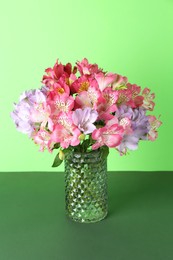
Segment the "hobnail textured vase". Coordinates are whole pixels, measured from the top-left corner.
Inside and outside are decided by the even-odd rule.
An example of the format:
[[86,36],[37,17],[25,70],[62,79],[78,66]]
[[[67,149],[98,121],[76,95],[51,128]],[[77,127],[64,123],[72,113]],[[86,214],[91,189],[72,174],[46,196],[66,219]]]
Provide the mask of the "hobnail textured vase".
[[70,152],[65,158],[65,195],[66,213],[68,217],[75,221],[83,223],[90,223],[99,221],[105,218],[108,212],[108,205],[107,182],[107,157],[105,158],[103,154],[101,149],[83,153],[75,152]]

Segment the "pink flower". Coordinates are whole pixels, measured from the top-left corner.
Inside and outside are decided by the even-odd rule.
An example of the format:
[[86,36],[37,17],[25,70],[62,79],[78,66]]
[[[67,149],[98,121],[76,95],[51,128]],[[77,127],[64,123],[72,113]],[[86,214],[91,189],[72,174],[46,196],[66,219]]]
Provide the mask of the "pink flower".
[[59,80],[63,78],[64,80],[64,82],[70,77],[71,73],[76,73],[76,68],[75,66],[72,72],[72,65],[69,63],[68,63],[65,65],[59,64],[57,60],[53,68],[47,68],[45,71],[47,75],[44,75],[42,81],[45,85],[51,89],[52,88],[56,88],[58,83],[59,83]]
[[44,151],[44,149],[48,149],[49,152],[52,152],[53,144],[52,146],[51,138],[51,134],[45,130],[42,129],[40,130],[39,131],[34,133],[32,137],[35,143],[36,144],[40,145],[40,151]]
[[90,86],[87,91],[83,91],[78,94],[75,99],[75,109],[78,108],[83,108],[88,107],[92,108],[96,110],[97,109],[97,105],[100,100],[101,102],[101,94],[97,87],[93,85],[94,86]]
[[124,105],[130,101],[132,96],[132,94],[130,90],[128,89],[120,89],[118,92],[118,97],[117,104],[120,105]]
[[124,87],[122,86],[125,86],[128,81],[127,77],[124,77],[118,74],[115,74],[116,76],[112,84],[112,89],[114,90],[118,90],[122,88]]
[[142,106],[144,97],[140,95],[141,88],[135,84],[127,83],[126,85],[126,89],[121,89],[117,92],[119,92],[118,103],[120,105],[126,105],[132,108],[136,108],[140,106]]
[[73,109],[74,105],[74,99],[73,97],[68,95],[69,94],[63,93],[65,94],[58,94],[53,97],[53,100],[48,100],[48,104],[50,105],[51,109],[51,116],[50,116],[54,123],[57,121],[58,117],[58,115],[62,112],[63,112],[67,113]]
[[[17,129],[32,138],[36,144],[40,145],[40,150],[43,151],[46,147],[51,153],[56,143],[57,147],[66,149],[70,146],[79,146],[79,150],[83,150],[87,149],[86,145],[92,145],[92,149],[97,149],[102,146],[113,147],[122,154],[126,153],[127,149],[132,150],[137,149],[139,140],[144,140],[148,139],[152,141],[157,138],[157,129],[162,123],[154,116],[146,116],[147,110],[153,110],[155,104],[153,101],[155,97],[154,93],[150,93],[150,89],[146,88],[141,92],[141,87],[134,84],[128,83],[128,78],[112,72],[108,73],[99,68],[97,64],[92,64],[85,58],[81,61],[77,61],[76,66],[72,67],[71,62],[64,65],[57,60],[54,66],[46,69],[42,79],[44,85],[38,90],[25,91],[21,96],[18,104],[15,104],[14,110],[11,114]],[[85,140],[85,135],[90,135],[88,140]],[[89,144],[84,141],[90,141]]]
[[51,98],[51,97],[56,95],[57,94],[62,94],[67,93],[65,94],[70,95],[70,88],[68,84],[69,84],[69,80],[64,81],[64,79],[61,79],[57,82],[59,83],[54,84],[53,89],[52,87],[49,91],[49,98]]
[[80,142],[79,137],[81,133],[77,127],[73,124],[72,117],[72,112],[67,113],[61,113],[58,117],[57,123],[55,126],[53,131],[51,135],[51,140],[56,143],[60,143],[61,147],[64,148],[68,148],[70,144],[72,146],[77,146]]
[[133,132],[133,131],[131,127],[131,120],[127,117],[125,117],[121,119],[119,123],[124,129],[124,134],[127,134],[125,135],[129,134],[128,135],[134,133]]
[[104,120],[108,120],[114,117],[113,116],[111,113],[116,111],[117,108],[116,103],[116,102],[118,98],[118,91],[113,91],[111,87],[107,87],[102,93],[102,102],[99,103],[97,109],[99,115],[99,119]]
[[74,81],[71,85],[71,89],[73,93],[79,93],[83,91],[87,91],[90,85],[90,83],[89,78],[85,75],[82,76]]
[[101,72],[102,70],[99,69],[97,64],[89,64],[88,60],[85,58],[80,62],[76,62],[77,66],[77,70],[78,69],[81,75],[88,75]]
[[67,148],[71,145],[72,146],[77,146],[80,142],[79,138],[80,132],[77,128],[73,129],[73,132],[68,129],[64,128],[61,124],[57,124],[54,129],[51,136],[51,140],[56,143],[60,143],[60,146],[63,148]]
[[116,78],[116,74],[110,73],[105,74],[101,72],[97,74],[95,74],[95,78],[98,83],[99,89],[102,91],[112,83],[113,83]]
[[31,112],[30,116],[30,120],[35,123],[40,123],[40,128],[45,128],[47,123],[48,125],[48,129],[51,130],[52,130],[53,126],[53,123],[51,119],[50,120],[50,116],[51,112],[50,107],[43,103],[44,104],[35,104],[31,109],[30,114]]
[[107,127],[111,126],[115,124],[118,124],[123,127],[124,131],[124,134],[131,134],[133,131],[131,127],[131,120],[126,116],[119,120],[115,115],[112,119],[107,121],[106,124]]
[[53,124],[51,118],[50,120],[51,109],[47,102],[45,94],[43,94],[40,90],[36,90],[34,94],[32,95],[30,95],[30,97],[28,100],[29,103],[30,101],[30,119],[33,123],[38,125],[39,122],[40,128],[44,128],[48,122],[48,129],[51,130],[52,130]]
[[143,103],[143,98],[144,100],[143,96],[140,95],[141,87],[136,85],[136,84],[127,83],[126,85],[128,90],[130,90],[131,94],[131,99],[125,104],[128,105],[131,107],[134,108],[141,106]]
[[153,141],[158,137],[158,133],[157,130],[160,126],[162,123],[162,122],[155,118],[157,117],[149,115],[148,118],[150,126],[150,129],[148,135],[148,139],[152,141]]
[[123,137],[124,131],[123,127],[117,124],[114,124],[108,127],[107,125],[101,128],[94,130],[93,134],[92,132],[92,137],[95,141],[96,139],[96,143],[92,145],[92,149],[94,150],[99,148],[100,147],[105,145],[111,148],[118,146],[120,144]]
[[154,109],[155,103],[153,101],[154,97],[155,99],[155,95],[154,93],[150,94],[150,89],[146,88],[142,91],[142,95],[144,98],[142,106],[143,107],[148,110],[152,111]]

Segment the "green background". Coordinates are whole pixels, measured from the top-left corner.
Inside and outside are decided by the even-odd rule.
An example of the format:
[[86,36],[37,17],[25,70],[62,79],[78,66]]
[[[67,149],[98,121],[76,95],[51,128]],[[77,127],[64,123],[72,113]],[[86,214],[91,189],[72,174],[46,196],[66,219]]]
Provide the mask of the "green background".
[[40,82],[45,69],[53,65],[58,57],[62,63],[70,62],[74,63],[85,57],[92,63],[97,63],[105,70],[115,72],[127,76],[130,82],[145,87],[151,88],[156,94],[154,115],[161,115],[162,125],[159,131],[159,138],[154,142],[141,142],[137,151],[131,152],[129,156],[121,157],[112,149],[108,162],[108,170],[173,170],[172,150],[173,142],[173,114],[172,104],[173,90],[172,86],[173,64],[173,0],[152,0],[140,1],[134,0],[130,1],[126,0],[116,1],[111,0],[95,1],[91,0],[83,1],[57,1],[52,0],[46,1],[32,0],[28,1],[16,0],[14,1],[2,1],[0,11],[0,30],[1,34],[0,45],[0,70],[1,74],[0,113],[0,134],[1,140],[0,171],[62,171],[63,165],[57,169],[52,169],[51,166],[55,153],[52,155],[47,152],[39,153],[38,148],[28,137],[16,131],[15,127],[9,115],[13,108],[13,102],[18,102],[19,95],[25,90],[37,88],[41,86]]

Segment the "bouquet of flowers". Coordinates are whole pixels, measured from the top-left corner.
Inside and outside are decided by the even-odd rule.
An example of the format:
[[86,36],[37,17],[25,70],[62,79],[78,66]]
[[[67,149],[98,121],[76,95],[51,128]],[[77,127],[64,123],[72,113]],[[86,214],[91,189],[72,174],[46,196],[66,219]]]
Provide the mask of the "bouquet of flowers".
[[154,141],[158,134],[157,129],[162,123],[153,115],[147,115],[147,111],[153,111],[155,104],[154,102],[155,94],[150,92],[150,89],[146,88],[141,91],[141,87],[130,83],[127,78],[115,73],[108,73],[99,68],[97,64],[90,64],[85,57],[81,62],[76,62],[76,67],[69,63],[63,65],[57,60],[53,68],[47,68],[42,79],[42,85],[40,89],[25,91],[20,97],[19,103],[14,105],[14,111],[10,114],[18,130],[28,135],[36,144],[40,146],[40,151],[47,149],[50,153],[55,149],[59,149],[52,166],[56,167],[63,161],[65,154],[71,150],[83,152],[89,152],[93,150],[102,148],[105,149],[105,154],[108,154],[109,148],[114,148],[122,155],[126,154],[129,150],[134,150],[138,148],[139,140],[149,140]]

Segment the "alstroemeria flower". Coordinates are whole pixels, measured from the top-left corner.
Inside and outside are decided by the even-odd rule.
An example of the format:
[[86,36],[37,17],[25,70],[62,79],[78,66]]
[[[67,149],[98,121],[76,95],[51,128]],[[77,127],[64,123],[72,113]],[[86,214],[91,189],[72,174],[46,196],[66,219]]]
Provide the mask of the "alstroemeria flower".
[[114,117],[113,116],[111,113],[115,112],[117,108],[116,103],[116,102],[118,98],[118,91],[113,91],[111,87],[107,87],[102,93],[102,102],[99,103],[97,109],[99,115],[99,119],[104,120],[109,120]]
[[133,132],[132,128],[131,127],[131,120],[127,117],[125,117],[121,119],[119,123],[124,129],[124,134],[132,134]]
[[117,148],[120,153],[121,154],[125,154],[127,150],[127,148],[130,150],[136,150],[138,147],[139,140],[142,139],[144,140],[147,139],[147,135],[149,131],[149,121],[147,116],[146,115],[146,110],[141,107],[140,108],[132,109],[132,108],[125,105],[121,105],[118,109],[115,114],[116,114],[116,118],[118,118],[121,124],[123,123],[121,123],[125,118],[130,120],[129,123],[130,123],[130,127],[132,131],[126,131],[127,129],[126,130],[121,143]]
[[19,104],[14,104],[14,110],[11,114],[11,118],[12,118],[16,126],[16,129],[21,132],[28,135],[30,137],[32,133],[35,130],[34,125],[30,119],[30,106],[27,101],[23,100],[18,103]]
[[11,114],[11,116],[14,121],[16,125],[16,127],[20,132],[28,134],[29,138],[35,130],[41,127],[45,127],[45,126],[48,122],[48,128],[49,126],[51,131],[52,127],[52,123],[50,117],[49,119],[50,113],[50,108],[47,104],[46,101],[46,97],[44,93],[40,90],[30,90],[32,91],[27,91],[23,93],[20,97],[20,100],[18,104],[15,104],[15,109]]
[[68,148],[70,144],[72,146],[77,146],[80,142],[79,135],[80,137],[81,133],[79,129],[73,124],[72,117],[72,112],[67,112],[69,113],[60,113],[58,117],[57,123],[54,127],[53,131],[51,135],[51,141],[56,143],[60,143],[60,146],[63,148]]
[[59,81],[63,79],[63,80],[65,83],[70,76],[72,72],[74,75],[76,72],[76,67],[73,68],[73,71],[72,69],[72,65],[69,63],[65,64],[67,65],[62,65],[62,64],[57,62],[59,61],[57,60],[53,68],[47,68],[45,71],[47,75],[44,75],[42,79],[42,81],[45,85],[51,89],[56,88]]
[[40,145],[40,151],[44,151],[44,149],[48,149],[49,152],[52,152],[53,145],[51,141],[51,134],[45,130],[41,129],[39,131],[34,133],[32,137],[33,141],[34,139],[35,144],[36,144]]
[[115,114],[116,116],[119,120],[120,121],[125,118],[128,118],[131,122],[131,126],[134,135],[138,136],[139,139],[146,139],[146,135],[148,134],[149,128],[149,123],[148,116],[146,116],[146,110],[141,107],[140,108],[132,109],[132,108],[125,105],[123,105],[119,107]]
[[53,126],[53,123],[50,117],[51,111],[50,107],[43,103],[44,104],[36,104],[31,108],[30,113],[31,113],[30,116],[31,121],[37,124],[38,123],[40,123],[40,128],[45,128],[47,124],[49,130],[52,130]]
[[89,78],[85,75],[81,76],[81,77],[76,79],[71,85],[71,87],[70,87],[73,93],[79,93],[83,91],[87,91],[90,85],[90,81]]
[[128,134],[130,135],[124,135],[122,140],[120,144],[115,148],[119,151],[120,155],[126,154],[127,153],[127,149],[132,150],[136,150],[138,147],[139,138],[136,136],[132,134]]
[[131,99],[125,104],[133,108],[135,108],[140,107],[143,103],[144,97],[140,95],[141,87],[135,84],[127,83],[126,85],[128,90],[130,90],[131,94]]
[[89,64],[88,60],[85,57],[81,62],[77,61],[79,62],[76,62],[77,68],[79,71],[81,75],[88,75],[101,72],[102,70],[98,68],[98,65],[96,64]]
[[52,130],[53,124],[51,119],[50,118],[51,110],[49,105],[47,105],[46,101],[46,97],[44,93],[43,95],[43,92],[39,90],[36,90],[33,94],[29,96],[28,101],[30,104],[30,119],[33,123],[37,124],[40,123],[40,128],[44,128],[48,122],[48,129],[51,130]]
[[113,90],[117,90],[121,89],[126,88],[126,85],[128,81],[127,77],[124,77],[118,74],[115,74],[116,76],[112,84],[112,88]]
[[78,125],[79,130],[83,132],[84,134],[88,134],[93,132],[96,128],[97,127],[93,124],[97,119],[98,115],[97,111],[93,110],[92,109],[88,107],[88,108],[81,109],[77,109],[73,112],[72,117],[73,122],[77,127]]
[[107,127],[111,126],[115,124],[118,124],[124,128],[124,134],[129,134],[133,132],[132,128],[131,127],[131,120],[127,117],[120,118],[118,119],[115,115],[112,119],[107,121],[106,124]]
[[116,74],[110,73],[105,74],[101,72],[102,73],[95,74],[95,78],[98,83],[99,89],[102,91],[112,83],[113,83],[116,78]]
[[51,136],[51,141],[55,142],[56,143],[60,143],[60,146],[63,148],[67,148],[71,145],[72,146],[77,146],[80,142],[79,138],[80,134],[80,132],[77,127],[72,129],[72,131],[66,128],[64,128],[64,126],[60,124],[57,124],[54,129]]
[[150,89],[146,88],[141,92],[141,87],[135,84],[129,83],[127,78],[118,74],[110,72],[106,72],[99,68],[97,64],[91,64],[85,57],[82,61],[77,61],[75,67],[70,63],[63,65],[57,60],[53,67],[46,69],[42,81],[44,83],[41,89],[25,91],[20,97],[18,104],[15,104],[14,111],[10,114],[18,130],[28,135],[36,144],[40,145],[41,152],[46,148],[50,152],[55,148],[62,148],[66,149],[70,146],[79,146],[83,150],[87,149],[85,140],[86,135],[90,135],[89,140],[91,141],[93,150],[97,149],[102,146],[112,147],[118,150],[121,154],[125,154],[128,149],[133,150],[137,149],[140,140],[149,140],[154,141],[157,137],[157,129],[162,123],[154,116],[147,116],[146,113],[154,109],[154,102],[155,94],[150,92]]
[[75,99],[75,109],[78,108],[82,108],[89,107],[93,109],[97,110],[97,106],[99,102],[102,102],[102,98],[101,93],[94,84],[93,86],[90,86],[87,91],[83,91],[78,94]]
[[141,88],[135,84],[127,83],[126,85],[126,89],[121,89],[117,92],[119,92],[119,95],[117,103],[120,105],[126,105],[132,108],[136,108],[142,106],[143,104],[144,97],[140,95]]
[[114,125],[107,127],[109,126],[105,126],[101,128],[94,130],[93,134],[92,132],[92,137],[95,141],[96,139],[96,143],[92,145],[92,149],[94,150],[99,148],[100,147],[105,145],[111,148],[118,146],[120,144],[123,137],[124,131],[123,127],[117,124],[114,124]]
[[59,114],[62,112],[63,112],[67,113],[73,109],[74,105],[74,99],[73,97],[68,95],[65,93],[63,94],[57,94],[54,98],[53,100],[49,100],[47,101],[48,103],[51,108],[51,114],[50,116],[51,118],[54,122],[55,123],[57,122]]
[[148,118],[150,126],[150,128],[148,134],[148,139],[152,141],[153,141],[158,137],[158,133],[157,130],[160,126],[162,123],[161,121],[160,121],[154,116],[149,115]]
[[131,89],[120,89],[118,92],[118,98],[117,103],[119,106],[127,104],[131,99],[132,98],[132,94],[130,90]]
[[155,95],[154,93],[150,93],[150,89],[146,88],[142,91],[142,95],[144,98],[142,106],[143,107],[148,110],[152,111],[154,109],[155,103],[153,101],[154,97],[155,99]]

